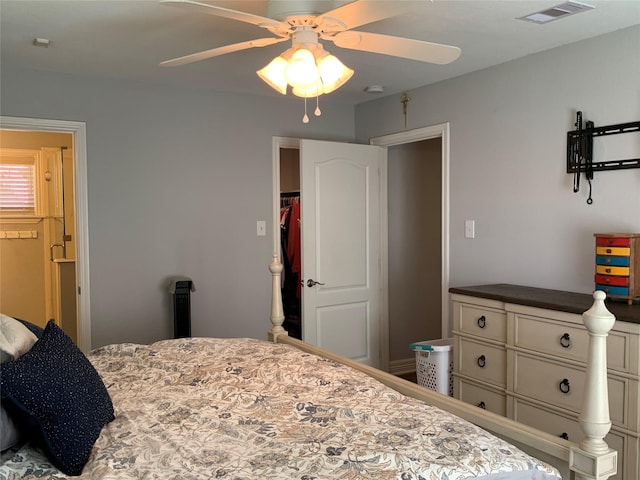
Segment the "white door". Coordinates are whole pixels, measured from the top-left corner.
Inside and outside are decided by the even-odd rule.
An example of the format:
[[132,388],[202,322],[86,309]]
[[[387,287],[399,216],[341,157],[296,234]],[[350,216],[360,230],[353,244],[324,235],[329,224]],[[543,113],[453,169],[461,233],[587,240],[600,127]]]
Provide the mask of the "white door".
[[303,340],[377,368],[380,364],[381,293],[380,288],[380,169],[387,149],[375,146],[308,140],[300,140],[301,193],[302,289],[302,334]]

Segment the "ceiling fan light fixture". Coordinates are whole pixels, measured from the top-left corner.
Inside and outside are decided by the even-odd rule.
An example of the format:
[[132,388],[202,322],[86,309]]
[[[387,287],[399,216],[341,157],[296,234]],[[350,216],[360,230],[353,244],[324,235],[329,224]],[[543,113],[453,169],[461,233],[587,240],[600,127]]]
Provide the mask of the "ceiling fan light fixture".
[[[318,0],[296,1],[284,0],[269,2],[267,17],[192,0],[162,0],[163,4],[199,10],[206,13],[247,23],[268,30],[273,36],[236,43],[206,50],[161,62],[161,66],[178,66],[252,48],[263,47],[290,40],[292,46],[263,68],[255,72],[262,80],[281,94],[286,95],[287,87],[291,85],[294,95],[305,97],[305,114],[303,121],[308,122],[306,111],[306,98],[316,96],[316,115],[320,115],[318,96],[335,91],[353,76],[354,71],[324,50],[319,40],[328,40],[338,47],[381,54],[436,64],[449,64],[460,56],[461,50],[457,47],[402,37],[350,30],[355,27],[397,16],[409,11],[411,2],[365,2],[341,1],[339,6],[329,11],[324,10],[326,2]],[[583,8],[576,0],[565,0],[570,8]]]
[[305,98],[315,97],[337,90],[353,76],[354,71],[346,66],[336,57],[325,51],[320,43],[296,44],[278,56],[262,69],[256,72],[263,81],[280,93],[285,95],[289,85],[294,95]]

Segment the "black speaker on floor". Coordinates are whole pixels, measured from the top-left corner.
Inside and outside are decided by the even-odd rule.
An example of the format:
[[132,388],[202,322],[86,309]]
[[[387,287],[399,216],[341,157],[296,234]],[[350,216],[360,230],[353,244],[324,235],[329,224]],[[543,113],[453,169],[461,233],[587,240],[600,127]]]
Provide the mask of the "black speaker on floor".
[[190,296],[191,292],[195,290],[192,280],[181,278],[171,280],[170,289],[170,293],[172,293],[173,299],[174,331],[174,338],[185,338],[191,336],[191,310],[190,306],[191,300]]

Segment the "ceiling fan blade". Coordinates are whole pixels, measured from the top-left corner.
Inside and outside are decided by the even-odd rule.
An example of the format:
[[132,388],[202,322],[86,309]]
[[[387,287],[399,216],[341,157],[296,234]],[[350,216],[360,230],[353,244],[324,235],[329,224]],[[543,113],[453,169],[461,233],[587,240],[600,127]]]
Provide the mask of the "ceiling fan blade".
[[267,38],[262,38],[219,47],[196,53],[161,62],[159,65],[165,67],[173,67],[191,63],[226,54],[246,49],[257,47],[262,47],[282,42],[288,40],[287,38],[281,38],[269,37]]
[[233,19],[239,21],[256,25],[265,28],[275,28],[287,25],[282,22],[265,17],[212,5],[190,0],[161,0],[160,4],[179,7],[207,14]]
[[321,37],[333,41],[338,47],[382,54],[425,62],[444,65],[454,61],[461,55],[461,49],[457,47],[412,39],[355,31],[339,32],[332,36]]
[[[335,9],[318,16],[318,24],[326,27],[325,32],[334,32],[348,30],[363,25],[399,15],[415,7],[415,2],[399,1],[359,0],[341,6]],[[339,25],[344,25],[344,28],[339,28]],[[339,21],[337,26],[335,20]]]

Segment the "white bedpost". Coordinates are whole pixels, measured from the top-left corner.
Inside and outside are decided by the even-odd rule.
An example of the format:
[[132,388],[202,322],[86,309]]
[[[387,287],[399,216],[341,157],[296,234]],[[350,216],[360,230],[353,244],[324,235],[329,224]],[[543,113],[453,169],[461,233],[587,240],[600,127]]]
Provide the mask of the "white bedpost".
[[604,439],[611,427],[608,398],[606,341],[609,331],[614,327],[615,317],[607,309],[604,303],[606,296],[603,291],[595,291],[593,295],[594,301],[592,307],[583,314],[583,321],[589,332],[589,341],[585,387],[582,408],[579,417],[579,423],[585,435],[584,439],[576,446],[571,447],[570,458],[570,469],[576,473],[576,480],[604,480],[617,473],[617,452],[609,448]]
[[279,262],[278,254],[274,252],[272,261],[269,266],[272,277],[272,288],[271,309],[270,320],[272,324],[272,328],[268,333],[268,339],[273,342],[280,335],[287,335],[287,331],[282,326],[284,320],[284,316],[281,292],[281,273],[283,269],[283,265]]

